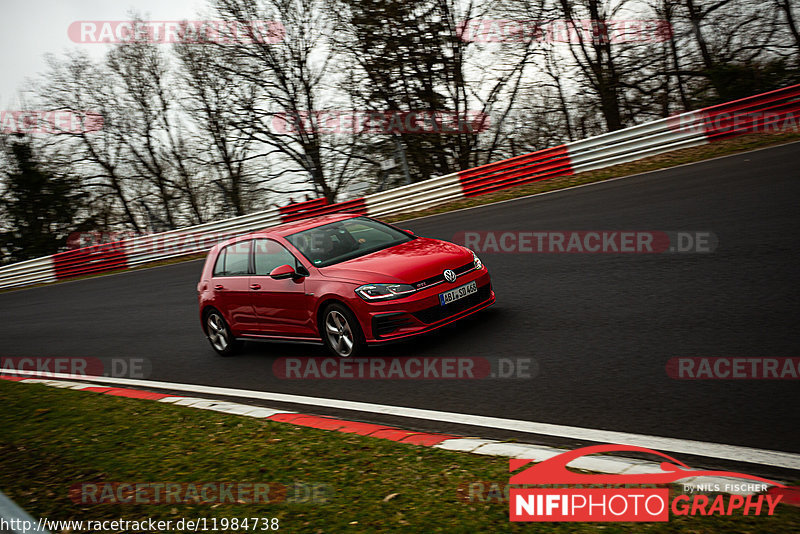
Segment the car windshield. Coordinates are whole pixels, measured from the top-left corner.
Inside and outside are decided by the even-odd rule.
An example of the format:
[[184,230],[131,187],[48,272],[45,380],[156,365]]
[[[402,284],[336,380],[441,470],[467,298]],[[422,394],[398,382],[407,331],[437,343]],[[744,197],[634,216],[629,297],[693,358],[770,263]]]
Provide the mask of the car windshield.
[[361,256],[399,244],[415,238],[386,224],[364,217],[358,217],[324,225],[287,236],[286,239],[293,245],[316,267],[324,267]]

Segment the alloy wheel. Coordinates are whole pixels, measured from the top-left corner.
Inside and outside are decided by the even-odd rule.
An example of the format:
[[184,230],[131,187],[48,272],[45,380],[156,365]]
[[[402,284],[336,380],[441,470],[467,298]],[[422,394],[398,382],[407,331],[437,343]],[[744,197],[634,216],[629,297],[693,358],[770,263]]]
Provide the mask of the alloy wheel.
[[222,318],[216,313],[211,313],[208,317],[207,321],[208,331],[208,337],[213,347],[221,352],[226,350],[230,342],[228,336],[228,331]]
[[353,331],[346,317],[336,309],[328,311],[325,322],[326,332],[330,345],[339,356],[343,357],[347,357],[352,354],[355,341]]

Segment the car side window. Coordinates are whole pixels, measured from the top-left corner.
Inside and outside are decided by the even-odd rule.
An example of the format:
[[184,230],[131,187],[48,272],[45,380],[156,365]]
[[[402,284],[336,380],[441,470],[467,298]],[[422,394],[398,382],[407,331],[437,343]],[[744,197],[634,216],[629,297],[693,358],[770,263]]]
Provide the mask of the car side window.
[[287,249],[277,242],[267,239],[256,239],[254,243],[255,276],[268,276],[271,271],[277,267],[287,264],[296,267],[297,262],[295,257]]
[[212,276],[244,276],[249,274],[249,270],[250,240],[226,246],[220,253],[217,259]]

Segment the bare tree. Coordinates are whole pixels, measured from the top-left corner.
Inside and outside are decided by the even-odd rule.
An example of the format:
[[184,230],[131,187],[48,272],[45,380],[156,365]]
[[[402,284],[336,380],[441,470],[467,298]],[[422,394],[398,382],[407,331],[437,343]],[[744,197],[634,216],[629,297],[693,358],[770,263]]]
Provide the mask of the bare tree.
[[329,36],[335,30],[324,0],[263,0],[256,2],[244,0],[215,0],[214,7],[224,21],[271,21],[279,33],[266,37],[252,26],[247,26],[251,43],[227,45],[229,62],[223,66],[231,79],[253,89],[252,93],[243,95],[235,104],[236,114],[235,124],[242,135],[264,145],[267,150],[262,155],[271,162],[271,181],[284,182],[291,188],[299,176],[307,176],[311,191],[332,201],[349,183],[348,163],[353,157],[347,147],[323,132],[317,121],[317,114],[331,98],[324,85],[330,75],[334,52],[330,47]]
[[[75,53],[52,60],[36,94],[43,108],[102,116],[101,129],[66,131],[38,145],[50,163],[80,175],[80,188],[90,196],[88,219],[104,226],[123,226],[137,231],[165,229],[206,221],[218,216],[242,215],[280,195],[307,193],[333,201],[360,192],[443,174],[703,106],[800,82],[800,40],[796,3],[791,0],[425,0],[410,3],[397,0],[213,0],[216,17],[239,26],[224,39],[167,46],[137,40],[113,47],[103,62]],[[663,39],[614,40],[617,19],[659,20],[671,31]],[[329,113],[356,112],[394,113],[382,131],[360,132],[358,123],[331,126]],[[473,20],[516,21],[516,33],[503,33],[499,42],[485,42],[466,31]],[[435,130],[418,133],[393,120],[418,111]],[[567,42],[551,43],[541,27],[559,20],[570,30]],[[444,131],[442,114],[457,118],[456,130]],[[393,170],[381,170],[379,163],[392,157],[402,164]],[[271,34],[252,21],[271,21]]]
[[237,83],[221,65],[226,57],[221,49],[202,44],[179,44],[175,49],[180,64],[182,77],[188,94],[181,105],[198,129],[192,139],[199,147],[194,156],[204,172],[220,190],[223,201],[223,213],[238,216],[248,213],[252,204],[256,201],[255,185],[248,163],[259,155],[254,150],[252,124],[245,122],[241,123],[242,133],[235,126],[237,106],[252,107],[254,92],[251,84]]
[[689,73],[705,78],[708,87],[715,94],[710,98],[706,98],[706,102],[727,101],[777,87],[791,81],[792,73],[787,73],[780,59],[780,51],[788,46],[782,38],[785,28],[778,9],[764,9],[764,3],[759,0],[720,0],[700,3],[696,0],[684,0],[684,17],[690,25],[700,60]]
[[[368,0],[340,0],[332,2],[342,30],[337,35],[336,46],[348,56],[355,67],[346,82],[357,87],[352,94],[360,109],[404,115],[420,112],[429,117],[445,116],[457,119],[459,128],[449,128],[430,120],[424,133],[413,132],[409,127],[390,132],[401,145],[414,181],[481,164],[509,151],[509,129],[502,124],[511,122],[525,81],[526,67],[531,63],[538,43],[520,39],[491,50],[481,42],[482,35],[473,35],[472,24],[480,25],[486,17],[501,16],[507,13],[490,2],[475,3],[453,0],[429,0],[413,3],[391,0],[377,5]],[[378,147],[384,142],[382,137],[376,135],[372,142]]]
[[782,11],[786,21],[786,26],[794,41],[794,47],[797,49],[795,57],[797,63],[800,63],[800,29],[798,29],[798,23],[796,19],[795,11],[798,3],[794,3],[790,0],[774,0],[776,6]]
[[[597,96],[600,108],[608,130],[613,131],[623,128],[620,75],[618,71],[617,56],[608,35],[608,23],[625,4],[625,0],[614,5],[611,9],[599,0],[583,0],[579,2],[572,2],[568,0],[559,0],[562,15],[568,27],[573,30],[576,42],[570,44],[569,49],[576,64],[580,69],[588,85]],[[586,20],[593,27],[588,40],[583,27]]]
[[[82,175],[82,185],[91,195],[93,205],[103,204],[110,211],[120,210],[122,217],[119,222],[137,232],[142,231],[142,226],[136,215],[135,205],[138,186],[131,180],[126,163],[123,112],[123,106],[110,74],[103,66],[93,63],[85,54],[72,53],[60,60],[52,56],[48,58],[49,69],[45,74],[36,95],[44,107],[54,110],[65,110],[80,116],[88,112],[101,119],[101,123],[92,128],[80,128],[68,131],[55,138],[55,142],[50,148],[70,163]],[[111,224],[115,224],[116,220],[105,218]]]
[[168,62],[157,45],[147,42],[133,42],[117,45],[108,55],[108,67],[117,77],[124,100],[128,127],[123,139],[131,158],[131,165],[140,177],[153,184],[167,228],[175,228],[181,218],[181,203],[187,204],[186,219],[191,223],[201,223],[205,220],[199,190],[202,185],[196,182],[194,170],[190,168],[190,149],[184,140],[184,129],[177,104],[178,96],[172,88],[173,81]]

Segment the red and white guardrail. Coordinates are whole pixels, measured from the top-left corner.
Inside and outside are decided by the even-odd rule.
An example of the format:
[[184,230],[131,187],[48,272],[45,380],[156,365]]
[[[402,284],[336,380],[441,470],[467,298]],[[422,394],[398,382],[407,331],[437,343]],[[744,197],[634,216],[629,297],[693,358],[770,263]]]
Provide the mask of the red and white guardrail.
[[95,273],[123,269],[150,262],[203,252],[219,242],[233,236],[304,218],[339,212],[348,212],[380,217],[420,210],[458,199],[467,198],[537,181],[589,171],[675,150],[704,144],[748,133],[800,127],[800,84],[766,93],[646,123],[621,130],[550,148],[331,205],[323,198],[272,209],[248,215],[181,229],[77,249],[10,265],[0,268],[0,289],[50,282]]

